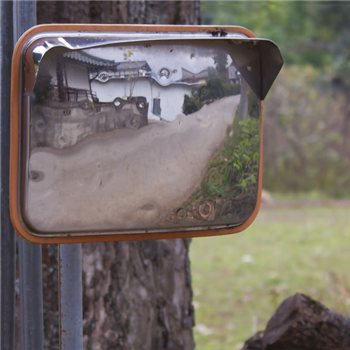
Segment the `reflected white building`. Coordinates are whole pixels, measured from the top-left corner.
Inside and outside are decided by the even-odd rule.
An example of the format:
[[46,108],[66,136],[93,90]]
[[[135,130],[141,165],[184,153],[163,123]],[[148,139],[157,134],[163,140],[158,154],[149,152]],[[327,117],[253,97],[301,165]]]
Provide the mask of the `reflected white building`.
[[205,85],[209,75],[207,69],[196,73],[191,72],[181,67],[170,67],[167,65],[162,66],[156,71],[152,70],[147,61],[130,61],[116,62],[93,56],[82,51],[73,51],[64,54],[63,64],[64,66],[64,85],[69,88],[73,89],[88,90],[97,98],[98,102],[105,103],[113,102],[117,98],[127,99],[133,97],[145,97],[149,105],[148,119],[163,119],[169,121],[174,120],[178,114],[182,114],[182,107],[185,94],[190,95],[193,86]]

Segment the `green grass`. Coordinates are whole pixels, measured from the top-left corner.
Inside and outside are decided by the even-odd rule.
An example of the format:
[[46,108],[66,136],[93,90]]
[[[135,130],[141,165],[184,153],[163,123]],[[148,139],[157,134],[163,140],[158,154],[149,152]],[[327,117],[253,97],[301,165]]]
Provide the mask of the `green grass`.
[[309,202],[303,207],[301,201],[281,201],[269,207],[263,207],[254,223],[245,232],[226,236],[193,239],[190,249],[196,319],[195,338],[197,350],[218,350],[239,349],[243,342],[258,330],[262,330],[278,305],[287,297],[299,292],[306,294],[321,302],[334,311],[350,316],[350,201]]

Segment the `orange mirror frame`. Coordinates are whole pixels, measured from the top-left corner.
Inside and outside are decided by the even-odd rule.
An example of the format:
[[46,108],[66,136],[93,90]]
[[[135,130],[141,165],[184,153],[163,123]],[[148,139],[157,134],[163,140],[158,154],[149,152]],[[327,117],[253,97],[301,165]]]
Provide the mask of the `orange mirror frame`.
[[243,27],[116,25],[46,25],[33,27],[22,36],[15,48],[12,62],[10,180],[10,210],[14,229],[26,240],[39,244],[142,240],[210,236],[237,233],[247,228],[256,217],[260,207],[262,183],[263,100],[283,65],[283,59],[276,45],[269,40],[256,38],[253,33]]

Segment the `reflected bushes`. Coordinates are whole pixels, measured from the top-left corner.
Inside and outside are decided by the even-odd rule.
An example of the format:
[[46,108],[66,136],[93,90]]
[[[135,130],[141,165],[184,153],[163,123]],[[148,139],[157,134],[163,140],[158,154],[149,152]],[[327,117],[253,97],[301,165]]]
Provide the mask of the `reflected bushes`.
[[232,84],[227,82],[223,82],[217,75],[214,75],[209,78],[206,85],[194,87],[191,92],[192,96],[186,94],[184,97],[184,101],[182,109],[184,114],[187,115],[191,114],[201,109],[204,104],[209,104],[218,99],[229,96],[235,95],[239,95],[241,90],[240,84]]
[[227,130],[227,136],[223,148],[214,156],[202,181],[200,188],[180,207],[175,209],[168,219],[168,221],[175,223],[180,221],[189,222],[214,221],[220,218],[220,222],[228,222],[232,220],[244,220],[250,216],[256,205],[257,195],[259,163],[260,135],[260,120],[253,118],[241,121],[236,117],[234,123]]

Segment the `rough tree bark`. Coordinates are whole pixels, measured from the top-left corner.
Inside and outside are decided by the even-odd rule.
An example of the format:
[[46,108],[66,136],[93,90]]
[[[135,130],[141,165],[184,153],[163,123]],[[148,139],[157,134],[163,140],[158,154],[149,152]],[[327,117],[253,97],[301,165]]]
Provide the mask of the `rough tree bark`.
[[[184,349],[189,350],[194,348],[192,329],[194,325],[194,312],[192,304],[190,265],[188,254],[190,241],[186,239],[173,240],[134,242],[83,244],[83,274],[84,350],[135,349]],[[90,1],[37,1],[37,23],[117,23],[200,24],[200,1]],[[51,350],[58,349],[57,271],[57,246],[43,246],[44,311],[45,348]]]
[[54,1],[39,1],[37,4],[37,20],[39,24],[48,23],[101,23],[114,24],[118,23],[141,24],[200,24],[200,1],[131,1],[74,1],[70,2]]
[[283,301],[271,318],[268,323],[265,331],[261,331],[256,334],[246,342],[242,350],[342,350],[350,349],[350,320],[347,318],[328,309],[320,303],[302,294],[297,293],[293,296]]

